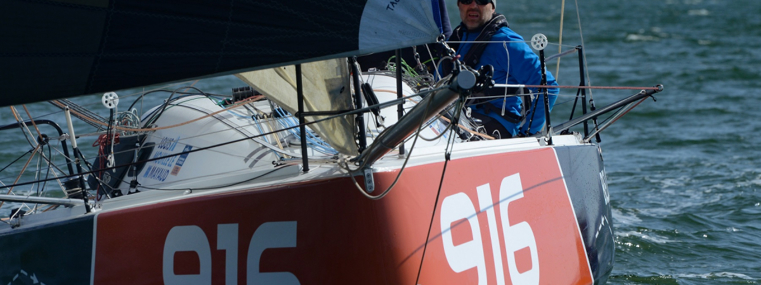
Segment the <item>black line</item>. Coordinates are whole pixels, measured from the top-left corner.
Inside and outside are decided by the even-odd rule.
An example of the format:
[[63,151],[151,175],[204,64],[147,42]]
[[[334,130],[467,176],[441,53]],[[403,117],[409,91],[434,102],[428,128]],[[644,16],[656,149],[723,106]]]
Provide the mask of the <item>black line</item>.
[[431,220],[429,224],[429,228],[424,246],[421,260],[415,284],[418,284],[420,275],[422,271],[422,268],[425,257],[426,250],[428,245],[432,228],[433,221],[434,221],[439,199],[444,178],[449,159],[447,156],[443,169],[437,193],[432,215]]

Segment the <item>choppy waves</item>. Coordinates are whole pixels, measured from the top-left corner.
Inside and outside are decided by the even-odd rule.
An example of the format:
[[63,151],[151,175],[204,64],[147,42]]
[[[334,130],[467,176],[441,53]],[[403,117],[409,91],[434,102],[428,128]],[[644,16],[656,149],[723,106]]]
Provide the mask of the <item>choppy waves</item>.
[[[761,88],[761,31],[761,2],[750,0],[721,1],[715,0],[675,0],[613,1],[584,1],[582,14],[591,82],[599,86],[650,86],[663,83],[666,91],[656,95],[657,101],[648,100],[602,133],[602,145],[611,196],[616,249],[616,260],[609,284],[761,284],[761,148],[756,139],[761,128],[761,97],[758,93]],[[600,90],[593,93],[598,107],[630,94]],[[511,24],[521,26],[512,19]]]

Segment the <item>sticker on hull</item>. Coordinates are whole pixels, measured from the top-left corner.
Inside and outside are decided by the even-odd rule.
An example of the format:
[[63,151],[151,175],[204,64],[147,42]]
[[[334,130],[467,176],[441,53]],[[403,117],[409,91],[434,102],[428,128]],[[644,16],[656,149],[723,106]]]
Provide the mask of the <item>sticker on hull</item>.
[[[175,138],[171,137],[163,137],[156,147],[157,150],[151,156],[152,159],[168,156],[168,157],[148,162],[146,167],[141,177],[147,179],[162,182],[166,181],[169,175],[177,176],[188,157],[190,153],[185,153],[179,156],[173,155],[181,152],[176,150],[180,138],[179,136]],[[191,150],[193,146],[187,145],[182,150],[183,153]]]

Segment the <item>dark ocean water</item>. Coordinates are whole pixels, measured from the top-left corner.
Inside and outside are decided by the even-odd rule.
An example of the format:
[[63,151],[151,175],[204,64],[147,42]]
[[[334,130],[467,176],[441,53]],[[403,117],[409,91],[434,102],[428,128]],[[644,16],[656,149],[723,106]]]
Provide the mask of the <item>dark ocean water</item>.
[[[602,133],[602,146],[613,208],[616,249],[616,260],[609,284],[761,284],[761,151],[755,138],[761,127],[761,97],[758,93],[761,77],[761,0],[648,0],[634,1],[578,0],[591,83],[600,86],[650,86],[663,83],[665,91],[656,95],[657,101],[648,100]],[[512,28],[528,39],[535,33],[545,33],[553,43],[558,41],[561,1],[526,1],[499,1],[497,10],[507,16]],[[567,1],[563,43],[573,46],[581,43],[574,1]],[[577,62],[575,58],[561,60],[560,84],[574,84],[578,82]],[[633,92],[594,90],[593,96],[599,107]],[[556,53],[558,46],[549,46]]]
[[[757,94],[761,81],[761,0],[647,0],[635,1],[579,0],[579,9],[591,83],[598,86],[651,86],[663,83],[665,91],[656,95],[657,101],[648,100],[602,133],[602,146],[613,208],[616,249],[616,260],[609,284],[756,284],[761,282],[761,151],[754,139],[761,130],[761,96]],[[498,0],[498,12],[506,15],[513,29],[528,39],[535,33],[545,33],[552,43],[558,43],[562,0]],[[30,148],[23,136],[5,131],[0,134],[0,167],[4,167]],[[566,2],[563,50],[581,44],[575,1]],[[229,88],[244,85],[232,76],[199,82],[196,86],[208,92],[229,94]],[[558,78],[561,85],[578,85],[578,61],[574,56],[562,59]],[[65,126],[63,116],[47,102],[28,105],[35,119],[51,119]],[[592,94],[598,108],[636,92],[595,90]],[[567,117],[571,97],[560,97],[552,121],[558,123]],[[106,116],[98,96],[85,96],[73,100]],[[0,174],[0,182],[11,183],[16,178],[11,175],[22,167],[25,159]],[[86,156],[93,157],[96,151],[91,145],[95,137],[84,137],[79,141]],[[0,124],[12,123],[14,119],[7,107],[0,110]],[[118,93],[124,102],[131,103],[141,89]],[[166,94],[146,99],[145,108],[166,98]],[[459,18],[453,0],[449,8],[454,26]],[[81,134],[93,130],[75,119],[75,125]],[[547,55],[556,53],[559,46],[551,44]],[[10,207],[6,204],[0,211],[0,216],[6,216]],[[53,155],[59,165],[63,161],[60,155]],[[16,191],[36,191],[28,187]],[[573,91],[564,91],[563,95],[573,95]],[[548,66],[554,72],[555,64]]]

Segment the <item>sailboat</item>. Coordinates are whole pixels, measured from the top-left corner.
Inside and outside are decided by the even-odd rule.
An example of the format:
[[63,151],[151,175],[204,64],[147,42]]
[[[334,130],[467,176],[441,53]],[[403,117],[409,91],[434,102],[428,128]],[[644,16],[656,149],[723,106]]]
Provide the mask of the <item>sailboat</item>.
[[[583,74],[577,97],[583,114],[564,123],[547,125],[539,135],[497,140],[482,132],[462,104],[477,90],[526,86],[493,85],[486,70],[473,70],[454,62],[456,72],[439,80],[425,80],[405,73],[399,52],[391,70],[362,71],[354,56],[443,42],[440,0],[309,1],[285,2],[249,1],[176,3],[168,1],[54,1],[11,1],[0,4],[0,16],[15,24],[1,26],[0,33],[12,37],[2,48],[3,107],[47,100],[67,114],[66,127],[44,120],[19,121],[0,130],[23,129],[32,134],[39,124],[55,125],[58,133],[44,136],[40,132],[28,143],[37,149],[58,140],[67,159],[54,178],[4,184],[0,201],[17,204],[0,226],[0,284],[241,284],[603,284],[613,267],[614,251],[609,197],[600,147],[594,138],[618,117],[663,88],[653,86],[598,110],[587,109]],[[136,115],[113,90],[234,73],[246,86],[235,86],[231,95],[223,98],[185,85],[170,92],[164,103]],[[99,155],[89,162],[78,149],[74,117],[99,127]],[[13,194],[13,188],[45,181],[61,186],[63,197]],[[99,93],[110,118],[100,117],[64,98]],[[613,119],[599,125],[595,119],[613,111]],[[583,57],[581,46],[566,53]],[[583,133],[570,128],[584,125]]]

